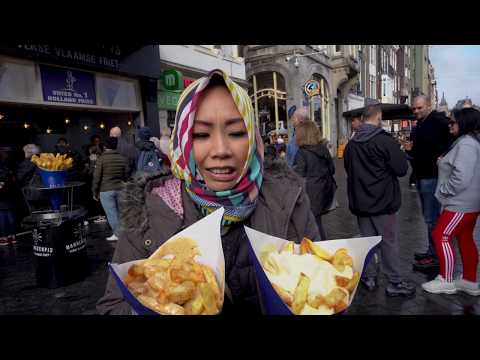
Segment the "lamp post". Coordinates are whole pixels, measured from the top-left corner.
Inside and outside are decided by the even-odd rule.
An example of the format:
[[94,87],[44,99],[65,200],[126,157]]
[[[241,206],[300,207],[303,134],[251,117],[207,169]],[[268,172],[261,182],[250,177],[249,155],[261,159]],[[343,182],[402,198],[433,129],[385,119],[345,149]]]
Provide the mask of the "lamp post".
[[327,49],[321,49],[321,50],[310,53],[304,54],[297,54],[296,50],[294,50],[292,55],[290,55],[286,56],[285,61],[288,62],[293,59],[294,61],[294,65],[297,69],[298,68],[300,64],[298,59],[306,56],[310,56],[320,54],[326,55]]

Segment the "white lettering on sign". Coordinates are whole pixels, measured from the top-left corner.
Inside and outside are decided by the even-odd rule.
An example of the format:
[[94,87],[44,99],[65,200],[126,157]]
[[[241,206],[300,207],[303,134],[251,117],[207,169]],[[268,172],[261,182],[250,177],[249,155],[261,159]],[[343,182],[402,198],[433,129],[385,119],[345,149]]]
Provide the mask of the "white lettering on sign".
[[69,253],[73,253],[81,250],[85,248],[86,247],[86,243],[85,239],[83,239],[66,245],[65,248]]
[[175,85],[175,81],[176,79],[174,75],[173,74],[169,74],[165,76],[165,85],[169,87],[174,87]]
[[33,246],[33,249],[34,255],[44,257],[51,256],[53,252],[53,248],[49,247],[35,246]]
[[[46,55],[53,55],[60,58],[70,59],[79,62],[81,62],[93,65],[97,65],[97,60],[96,55],[57,47],[52,48],[48,45],[22,44],[17,47],[26,51]],[[119,63],[117,59],[108,58],[101,55],[98,59],[98,65],[103,65],[109,68],[118,69]]]

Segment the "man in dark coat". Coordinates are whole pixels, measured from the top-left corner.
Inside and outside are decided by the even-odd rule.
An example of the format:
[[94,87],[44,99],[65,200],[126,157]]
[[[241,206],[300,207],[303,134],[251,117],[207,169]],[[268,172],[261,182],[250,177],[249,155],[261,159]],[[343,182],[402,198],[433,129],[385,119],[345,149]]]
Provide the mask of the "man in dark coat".
[[[401,195],[398,177],[406,175],[408,168],[406,156],[401,150],[399,144],[386,132],[381,127],[382,114],[381,105],[366,106],[362,118],[362,124],[357,130],[355,135],[346,146],[344,163],[347,175],[347,187],[350,210],[357,218],[362,236],[383,236],[379,248],[383,270],[389,282],[386,292],[387,296],[413,296],[415,292],[415,286],[402,280],[400,272],[400,264],[397,234],[397,221],[396,214],[401,205]],[[378,256],[376,253],[368,265],[361,282],[370,290],[374,290],[377,286],[378,266]]]
[[439,266],[431,233],[435,225],[440,214],[440,204],[434,196],[437,184],[438,172],[437,162],[438,158],[448,150],[454,140],[453,136],[449,133],[448,118],[443,113],[432,111],[430,99],[425,96],[419,96],[414,99],[413,106],[413,111],[418,121],[415,130],[411,135],[411,142],[405,145],[405,149],[407,153],[412,159],[412,164],[417,180],[417,188],[421,201],[423,217],[427,226],[428,236],[428,248],[426,252],[415,253],[415,260],[414,269],[419,270],[428,270]]
[[129,178],[134,174],[139,153],[138,149],[134,145],[130,143],[122,136],[122,130],[118,127],[113,127],[110,131],[110,136],[118,139],[117,151],[121,155],[126,158],[127,164],[127,172]]

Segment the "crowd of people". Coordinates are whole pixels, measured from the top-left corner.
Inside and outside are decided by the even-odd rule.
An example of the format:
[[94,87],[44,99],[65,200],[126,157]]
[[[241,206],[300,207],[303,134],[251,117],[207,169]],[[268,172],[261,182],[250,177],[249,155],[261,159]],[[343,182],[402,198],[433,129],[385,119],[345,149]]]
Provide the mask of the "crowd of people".
[[[67,171],[67,181],[80,181],[85,183],[73,201],[88,209],[88,216],[96,222],[103,222],[107,221],[112,229],[112,235],[106,239],[112,241],[118,240],[118,194],[127,180],[132,178],[136,173],[158,171],[162,165],[170,166],[167,153],[170,128],[162,129],[162,135],[160,139],[152,136],[151,130],[147,127],[138,128],[136,144],[128,142],[122,135],[120,127],[113,127],[110,131],[109,136],[104,139],[97,135],[93,135],[90,139],[90,143],[79,149],[72,149],[67,139],[63,137],[59,138],[54,148],[54,152],[69,157],[73,159],[73,167]],[[42,153],[40,146],[33,144],[27,144],[23,147],[24,159],[19,162],[12,157],[10,149],[0,148],[0,246],[16,244],[16,236],[21,226],[22,219],[34,211],[47,210],[51,204],[45,194],[38,190],[43,184],[39,170],[35,164],[31,162],[32,156]]]
[[[410,141],[403,144],[403,151],[398,143],[381,128],[382,113],[380,105],[367,106],[345,150],[345,164],[350,212],[356,214],[361,236],[382,235],[382,241],[373,260],[369,264],[361,280],[367,289],[373,291],[378,287],[378,270],[380,263],[390,284],[386,289],[387,296],[412,296],[416,293],[414,285],[402,279],[399,266],[399,246],[396,215],[401,207],[401,194],[398,178],[407,175],[409,160],[412,166],[427,232],[426,251],[415,253],[413,268],[417,270],[439,269],[439,274],[434,280],[421,284],[424,290],[431,293],[453,294],[459,291],[474,295],[480,295],[479,284],[476,277],[478,265],[478,251],[474,241],[474,229],[480,210],[480,112],[472,108],[454,110],[450,119],[446,114],[432,110],[430,99],[424,95],[414,98],[412,110],[418,122],[410,136]],[[453,236],[458,239],[464,274],[458,279],[453,278],[454,265]]]
[[[226,278],[224,311],[256,313],[261,311],[254,273],[243,224],[273,236],[297,242],[305,237],[317,241],[328,239],[321,218],[336,207],[335,166],[327,142],[305,108],[295,109],[291,115],[294,136],[287,143],[280,137],[272,141],[262,141],[248,94],[223,71],[215,70],[191,85],[181,95],[173,132],[163,131],[160,139],[154,138],[149,128],[138,128],[136,144],[127,143],[118,127],[112,128],[107,139],[95,137],[85,149],[87,157],[83,162],[64,138],[58,141],[56,151],[74,158],[79,167],[72,169],[72,176],[88,175],[92,200],[100,202],[112,229],[111,241],[118,241],[112,261],[120,263],[147,257],[174,234],[187,227],[218,208],[225,208],[221,228]],[[418,122],[408,142],[401,145],[382,128],[382,104],[368,105],[361,116],[354,119],[352,135],[346,146],[344,155],[349,209],[356,218],[361,236],[383,236],[362,276],[361,283],[368,291],[378,289],[378,279],[381,269],[387,279],[386,295],[412,297],[417,290],[400,267],[397,215],[402,206],[399,179],[407,174],[410,162],[416,175],[416,184],[428,236],[425,242],[426,251],[415,254],[414,265],[419,270],[439,268],[439,276],[421,286],[426,292],[451,294],[460,291],[473,295],[480,295],[477,279],[478,252],[473,239],[473,230],[480,210],[480,112],[471,108],[455,111],[451,118],[433,110],[428,97],[420,96],[413,100],[413,110]],[[28,158],[41,150],[31,144],[24,147],[25,159],[15,172],[9,168],[0,151],[0,208],[3,243],[13,243],[8,188],[15,182],[25,187],[34,182],[36,170]],[[110,275],[104,296],[98,301],[97,308],[100,314],[131,314],[131,310]],[[454,258],[452,244],[453,236],[458,238],[464,272],[459,280],[453,278]]]

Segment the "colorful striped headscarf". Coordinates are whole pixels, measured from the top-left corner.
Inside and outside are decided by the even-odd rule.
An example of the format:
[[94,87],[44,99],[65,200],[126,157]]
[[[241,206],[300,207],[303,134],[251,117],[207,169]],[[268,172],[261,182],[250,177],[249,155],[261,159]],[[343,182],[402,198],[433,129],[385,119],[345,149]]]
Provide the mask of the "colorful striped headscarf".
[[[172,164],[171,168],[174,176],[183,181],[187,192],[195,203],[201,208],[205,216],[219,208],[224,207],[225,211],[223,221],[223,225],[227,226],[233,223],[242,221],[248,217],[256,207],[256,202],[263,178],[263,143],[258,128],[256,127],[254,113],[248,94],[242,87],[232,81],[226,73],[219,69],[211,71],[208,75],[197,80],[185,89],[178,102],[175,123],[170,142],[170,155]],[[200,174],[197,170],[193,152],[193,126],[200,97],[214,76],[221,76],[224,81],[245,124],[248,134],[249,149],[246,163],[233,189],[217,192],[208,189]]]

